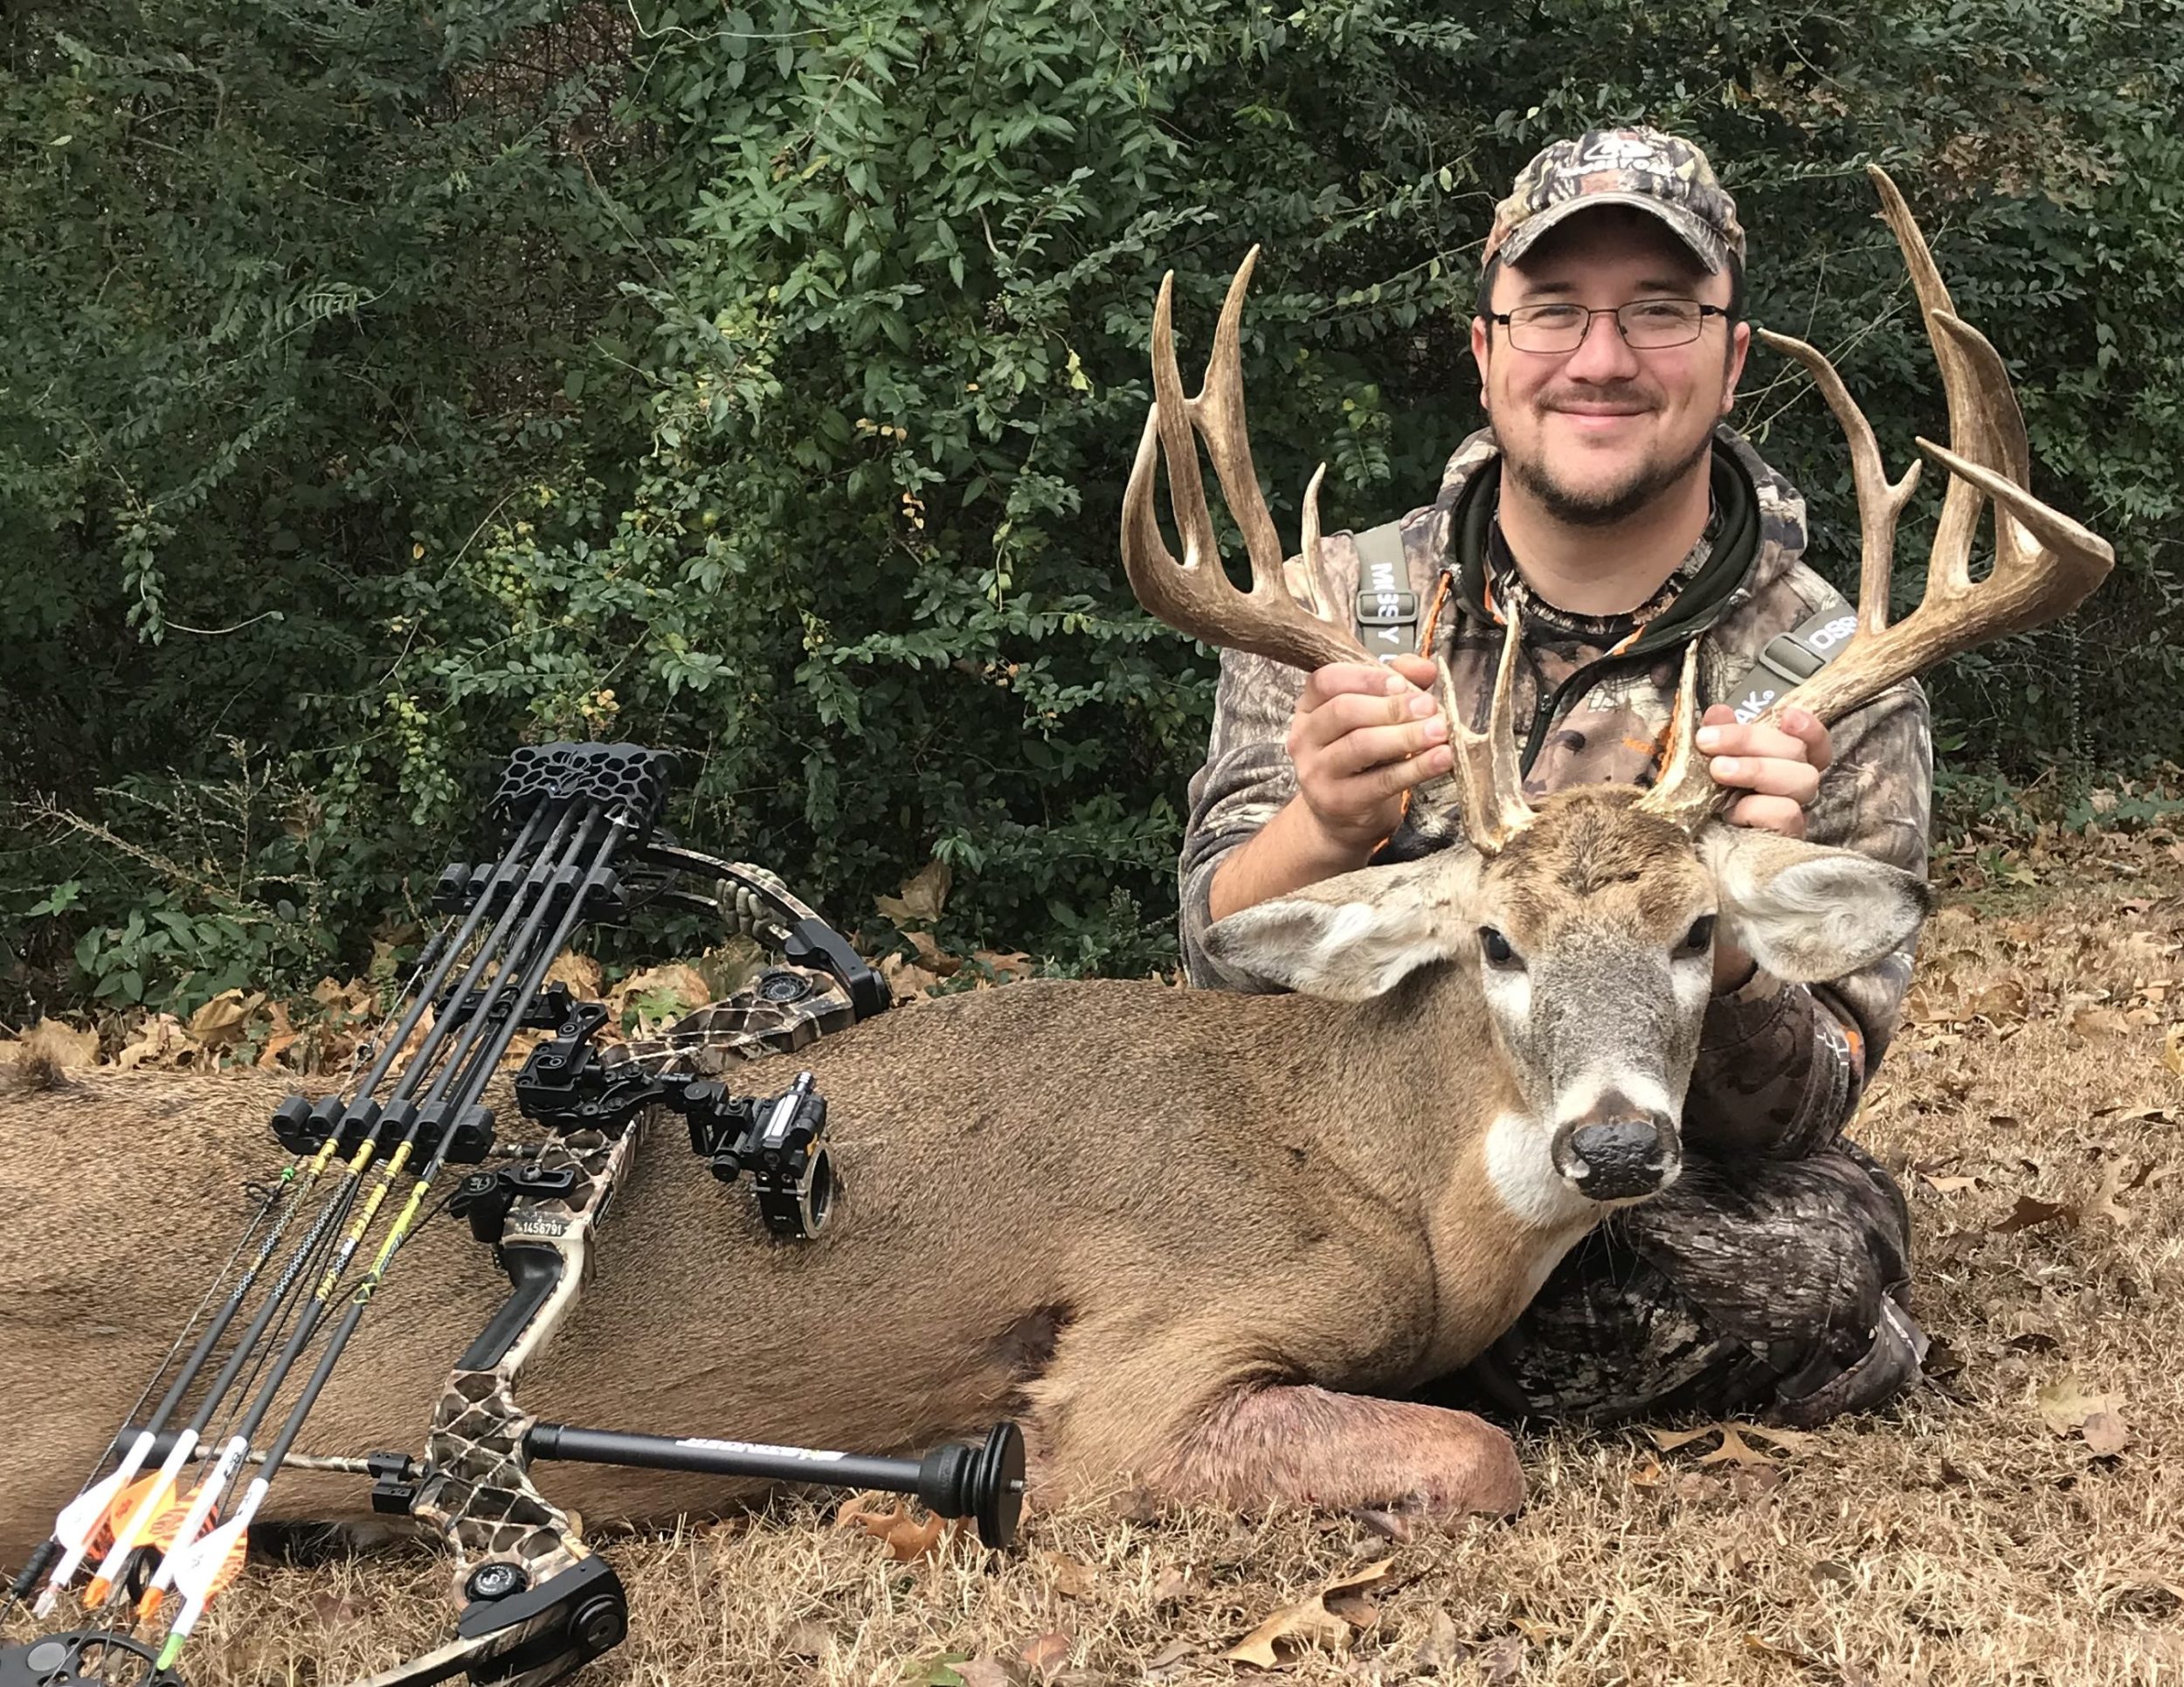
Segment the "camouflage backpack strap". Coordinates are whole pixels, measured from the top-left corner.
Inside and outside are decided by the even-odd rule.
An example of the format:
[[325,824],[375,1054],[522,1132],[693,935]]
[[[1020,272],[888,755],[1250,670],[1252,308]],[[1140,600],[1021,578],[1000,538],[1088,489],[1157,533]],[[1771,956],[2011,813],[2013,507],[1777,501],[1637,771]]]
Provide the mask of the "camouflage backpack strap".
[[1359,640],[1376,660],[1416,653],[1420,615],[1419,597],[1412,588],[1403,540],[1403,522],[1398,520],[1353,535],[1359,560],[1358,586],[1354,603],[1355,631]]
[[1729,689],[1727,695],[1740,723],[1750,723],[1779,696],[1819,671],[1846,646],[1857,626],[1856,613],[1838,598],[1792,628],[1771,640],[1762,649],[1755,664]]

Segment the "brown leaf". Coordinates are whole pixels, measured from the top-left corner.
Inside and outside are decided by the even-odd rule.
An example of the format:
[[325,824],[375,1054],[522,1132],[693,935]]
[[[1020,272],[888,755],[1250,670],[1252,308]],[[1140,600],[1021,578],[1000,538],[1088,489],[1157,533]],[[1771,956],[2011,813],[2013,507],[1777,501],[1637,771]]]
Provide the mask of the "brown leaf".
[[1966,1014],[1986,1018],[1996,1025],[2023,1020],[2029,1007],[2029,994],[2024,984],[2017,978],[2011,978],[1987,986],[1970,997],[1965,1005]]
[[878,969],[889,987],[892,996],[899,1002],[914,999],[941,983],[939,975],[896,956],[889,955],[881,958]]
[[1507,1687],[1519,1680],[1522,1672],[1524,1642],[1518,1635],[1501,1636],[1486,1649],[1480,1659],[1482,1677],[1489,1687]]
[[2139,1187],[2153,1167],[2151,1162],[2133,1178],[2131,1174],[2128,1162],[2120,1159],[2110,1159],[2105,1164],[2102,1182],[2089,1208],[2092,1215],[2105,1219],[2122,1228],[2134,1222],[2137,1215],[2132,1210],[2120,1205],[2116,1197],[2120,1193]]
[[2125,1014],[2113,1007],[2104,1006],[2088,1006],[2073,1010],[2067,1022],[2070,1031],[2081,1039],[2091,1041],[2104,1041],[2126,1034],[2132,1027]]
[[255,1063],[259,1069],[272,1070],[278,1068],[286,1051],[298,1041],[298,1034],[292,1024],[286,1003],[273,1002],[269,1008],[270,1027]]
[[565,951],[556,958],[546,976],[546,983],[565,985],[573,997],[586,1000],[598,1000],[604,989],[603,973],[599,963],[591,958]]
[[1301,1649],[1317,1642],[1337,1649],[1348,1642],[1351,1626],[1326,1607],[1327,1597],[1380,1580],[1391,1567],[1391,1561],[1384,1559],[1329,1582],[1310,1598],[1277,1610],[1234,1647],[1221,1655],[1227,1659],[1272,1670],[1281,1662],[1280,1648]]
[[218,1052],[241,1040],[249,1017],[264,999],[261,993],[246,996],[239,988],[225,991],[200,1006],[188,1024],[189,1034],[211,1050]]
[[2008,1234],[2053,1222],[2074,1225],[2077,1220],[2077,1209],[2070,1203],[2050,1203],[2021,1193],[2011,1213],[1990,1227],[1991,1234]]
[[930,923],[940,917],[952,882],[951,870],[945,861],[936,859],[901,886],[898,897],[876,896],[875,902],[879,911],[898,926],[905,928],[913,923]]
[[369,1616],[371,1609],[369,1601],[349,1594],[324,1590],[314,1594],[311,1601],[312,1614],[321,1625],[334,1627],[356,1622]]
[[1953,1176],[1934,1177],[1920,1173],[1921,1180],[1936,1193],[1945,1196],[1978,1188],[1979,1179],[1973,1176]]
[[815,1661],[825,1656],[833,1642],[833,1633],[825,1624],[808,1618],[794,1622],[784,1634],[780,1642],[780,1650],[784,1656],[805,1661]]
[[1812,1433],[1755,1423],[1743,1426],[1744,1434],[1764,1441],[1785,1452],[1801,1455],[1824,1444],[1824,1437]]
[[1031,1678],[1029,1670],[1018,1660],[985,1656],[953,1664],[951,1669],[965,1687],[1026,1687]]
[[686,964],[677,963],[640,970],[619,982],[609,993],[610,1024],[621,1026],[626,1009],[634,1003],[639,1014],[640,1029],[649,1030],[678,1020],[707,1002],[711,993],[702,974]]
[[982,949],[974,951],[971,959],[985,966],[999,978],[1005,980],[1016,977],[1029,976],[1036,971],[1037,964],[1031,957],[1019,951],[1001,951]]
[[1471,1649],[1459,1639],[1455,1621],[1445,1609],[1436,1607],[1428,1620],[1427,1633],[1413,1660],[1413,1667],[1419,1671],[1447,1671],[1455,1664],[1469,1657]]
[[1177,1602],[1195,1596],[1199,1590],[1198,1583],[1188,1570],[1178,1570],[1171,1567],[1163,1570],[1156,1580],[1151,1594],[1156,1603]]
[[936,941],[929,931],[916,930],[905,934],[916,952],[920,964],[941,977],[950,977],[959,971],[963,964],[961,958],[949,954],[941,950]]
[[1179,1636],[1170,1641],[1144,1663],[1143,1668],[1149,1674],[1155,1674],[1176,1668],[1194,1656],[1196,1649],[1192,1642]]
[[59,1069],[96,1065],[99,1049],[99,1037],[96,1030],[82,1030],[50,1018],[42,1018],[21,1040],[21,1059],[43,1060]]
[[149,1067],[156,1069],[172,1067],[193,1052],[196,1046],[174,1014],[162,1013],[149,1017],[137,1028],[135,1037],[119,1051],[115,1062],[122,1071]]
[[1083,1598],[1093,1593],[1096,1579],[1095,1571],[1089,1566],[1058,1553],[1049,1552],[1044,1554],[1044,1560],[1049,1571],[1054,1591],[1067,1598]]
[[2120,1453],[2130,1439],[2130,1433],[2121,1416],[2112,1409],[2105,1409],[2091,1414],[2079,1427],[2081,1435],[2089,1448],[2098,1456],[2111,1456]]
[[1693,1429],[1676,1431],[1648,1427],[1644,1432],[1662,1452],[1675,1450],[1706,1437],[1717,1434],[1723,1426],[1717,1424],[1708,1424]]
[[2122,1396],[2086,1393],[2075,1376],[2067,1373],[2038,1389],[2036,1402],[2040,1416],[2056,1435],[2063,1436],[2080,1428],[2095,1414],[2118,1411],[2124,1403]]
[[908,1563],[932,1555],[938,1546],[946,1526],[946,1519],[936,1515],[929,1516],[922,1524],[907,1515],[885,1535],[889,1554],[898,1562]]
[[1071,1635],[1066,1632],[1057,1630],[1042,1633],[1022,1643],[1018,1649],[1018,1656],[1031,1669],[1042,1674],[1051,1673],[1067,1661],[1074,1644]]

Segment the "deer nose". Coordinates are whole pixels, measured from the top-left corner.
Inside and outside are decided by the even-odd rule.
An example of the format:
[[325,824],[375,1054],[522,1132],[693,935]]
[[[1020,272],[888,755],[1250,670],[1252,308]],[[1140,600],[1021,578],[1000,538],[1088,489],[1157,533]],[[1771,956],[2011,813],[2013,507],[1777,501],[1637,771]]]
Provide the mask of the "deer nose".
[[1588,1199],[1603,1201],[1632,1200],[1658,1193],[1681,1167],[1672,1130],[1648,1117],[1621,1117],[1575,1122],[1558,1132],[1552,1150],[1556,1168]]

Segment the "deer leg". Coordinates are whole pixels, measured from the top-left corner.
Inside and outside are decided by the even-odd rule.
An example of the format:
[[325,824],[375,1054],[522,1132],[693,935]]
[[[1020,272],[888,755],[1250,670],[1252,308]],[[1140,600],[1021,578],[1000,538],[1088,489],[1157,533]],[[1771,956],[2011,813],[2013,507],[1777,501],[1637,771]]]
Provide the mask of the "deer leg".
[[1258,1386],[1232,1394],[1205,1420],[1165,1467],[1152,1473],[1155,1486],[1184,1497],[1211,1498],[1247,1506],[1279,1499],[1331,1511],[1393,1507],[1448,1521],[1474,1511],[1510,1515],[1522,1505],[1525,1481],[1508,1435],[1469,1412],[1334,1392],[1309,1385]]

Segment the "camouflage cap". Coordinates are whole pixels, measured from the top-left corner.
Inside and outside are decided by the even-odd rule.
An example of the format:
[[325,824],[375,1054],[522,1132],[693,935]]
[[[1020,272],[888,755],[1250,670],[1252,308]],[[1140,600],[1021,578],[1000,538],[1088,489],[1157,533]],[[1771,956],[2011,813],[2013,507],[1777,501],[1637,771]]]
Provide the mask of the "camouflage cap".
[[1510,194],[1498,204],[1482,259],[1482,267],[1497,255],[1514,264],[1539,236],[1579,211],[1610,204],[1629,205],[1655,214],[1683,239],[1711,273],[1721,271],[1731,252],[1742,262],[1745,239],[1732,198],[1721,184],[1698,146],[1648,128],[1596,130],[1550,145],[1532,159],[1517,176]]

